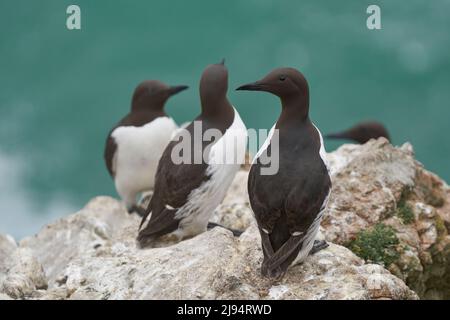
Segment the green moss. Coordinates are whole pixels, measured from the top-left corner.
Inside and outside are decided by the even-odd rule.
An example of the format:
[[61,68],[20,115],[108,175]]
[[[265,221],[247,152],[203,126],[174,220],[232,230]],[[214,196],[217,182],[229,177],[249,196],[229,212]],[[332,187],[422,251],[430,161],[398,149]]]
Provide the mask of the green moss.
[[403,200],[402,202],[402,200],[398,203],[396,212],[397,216],[401,218],[403,222],[403,223],[408,224],[414,222],[415,218],[414,212],[413,211],[411,207],[407,202]]
[[408,224],[414,222],[415,218],[415,216],[414,212],[411,207],[407,202],[407,200],[411,193],[411,189],[407,188],[405,189],[404,189],[398,202],[395,210],[394,213],[397,216],[402,220],[404,224]]
[[435,225],[438,237],[439,242],[440,241],[444,239],[448,233],[445,224],[444,220],[438,215],[436,215],[435,220]]
[[388,266],[399,259],[400,254],[397,250],[397,245],[400,243],[392,227],[380,223],[368,230],[364,230],[359,232],[354,240],[353,240],[346,246],[357,255],[367,261]]

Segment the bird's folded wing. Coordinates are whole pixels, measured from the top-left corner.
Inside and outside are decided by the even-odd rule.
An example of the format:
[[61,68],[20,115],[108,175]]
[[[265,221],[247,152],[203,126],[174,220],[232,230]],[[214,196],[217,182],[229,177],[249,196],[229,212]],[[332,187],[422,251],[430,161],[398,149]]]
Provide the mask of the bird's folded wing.
[[169,233],[177,229],[179,221],[175,218],[176,210],[165,209],[160,212],[160,214],[154,217],[152,216],[147,224],[144,229],[140,230],[138,237],[138,241],[141,238],[153,236],[158,236],[164,234]]
[[266,266],[271,270],[275,269],[282,265],[295,251],[298,251],[299,246],[302,246],[303,242],[303,235],[295,236],[291,235],[289,239],[271,256],[265,262]]
[[104,153],[104,158],[108,171],[113,178],[115,176],[115,172],[114,157],[117,149],[117,145],[112,137],[109,135],[106,142]]
[[178,211],[189,199],[189,195],[205,181],[210,178],[206,174],[207,164],[175,164],[171,158],[172,149],[175,143],[171,142],[164,152],[159,162],[155,180],[155,184],[154,193],[141,223],[141,226],[148,216],[152,213],[148,224],[145,228],[152,226],[152,230],[157,229],[161,230],[165,227],[169,228],[178,223],[176,216]]
[[258,175],[261,167],[259,163],[252,165],[249,175],[248,180],[249,200],[257,222],[262,232],[270,233],[273,229],[276,223],[280,217],[281,213],[278,203],[278,199],[283,197],[277,193],[280,190],[274,190],[272,186],[265,182],[256,183],[256,179]]

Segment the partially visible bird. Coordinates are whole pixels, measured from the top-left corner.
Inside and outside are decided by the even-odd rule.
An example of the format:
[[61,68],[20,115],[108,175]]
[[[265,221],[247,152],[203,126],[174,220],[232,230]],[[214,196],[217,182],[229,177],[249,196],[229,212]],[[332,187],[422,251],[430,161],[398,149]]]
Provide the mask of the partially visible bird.
[[104,152],[104,158],[107,169],[114,181],[117,192],[125,204],[129,213],[135,212],[140,215],[144,215],[144,209],[137,205],[137,197],[141,192],[152,190],[158,162],[164,150],[177,126],[173,119],[165,113],[164,108],[166,101],[172,96],[188,88],[187,86],[169,86],[157,80],[148,80],[139,84],[135,90],[132,99],[130,112],[112,128],[107,137]]
[[[137,239],[140,246],[144,247],[151,244],[156,239],[164,235],[166,239],[178,241],[194,236],[207,230],[208,222],[215,209],[221,202],[225,196],[226,192],[245,157],[247,132],[246,128],[237,111],[230,103],[227,98],[228,80],[228,72],[223,62],[218,64],[208,65],[201,76],[200,86],[201,114],[191,122],[184,129],[180,129],[164,151],[158,166],[155,185],[154,193],[141,224],[141,228],[149,218],[147,223],[139,232]],[[174,157],[181,154],[183,158],[175,161]],[[220,136],[212,138],[212,132],[218,133]],[[217,224],[210,224],[211,228]]]
[[390,140],[390,136],[387,130],[384,125],[379,122],[375,121],[368,121],[366,122],[362,122],[344,131],[328,134],[325,137],[329,139],[345,139],[354,141],[360,144],[364,144],[371,139],[377,139],[380,137],[384,137],[388,140]]
[[[250,201],[260,232],[264,257],[261,269],[262,275],[279,279],[285,274],[289,266],[303,262],[311,252],[315,252],[328,246],[327,242],[315,240],[327,203],[331,188],[331,182],[326,163],[324,146],[320,132],[309,118],[309,91],[307,81],[298,70],[291,68],[280,68],[272,71],[260,81],[241,86],[236,90],[266,91],[280,97],[282,109],[280,117],[270,131],[267,139],[253,160],[248,180],[248,190]],[[262,170],[278,164],[278,171],[270,175]],[[268,159],[272,160],[269,164]]]

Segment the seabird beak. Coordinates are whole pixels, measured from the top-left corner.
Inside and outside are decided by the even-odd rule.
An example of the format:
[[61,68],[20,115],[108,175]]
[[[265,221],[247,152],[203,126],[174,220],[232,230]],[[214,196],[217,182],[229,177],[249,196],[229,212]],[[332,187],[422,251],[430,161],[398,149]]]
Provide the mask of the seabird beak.
[[349,137],[347,136],[346,132],[336,132],[338,133],[334,133],[326,134],[324,137],[327,139],[345,139]]
[[221,65],[225,65],[225,58],[223,58],[219,64]]
[[264,86],[258,81],[257,82],[246,84],[239,87],[236,90],[256,91],[262,91]]
[[169,88],[169,96],[175,95],[176,94],[189,88],[188,86],[184,85],[180,85],[178,86],[173,86]]

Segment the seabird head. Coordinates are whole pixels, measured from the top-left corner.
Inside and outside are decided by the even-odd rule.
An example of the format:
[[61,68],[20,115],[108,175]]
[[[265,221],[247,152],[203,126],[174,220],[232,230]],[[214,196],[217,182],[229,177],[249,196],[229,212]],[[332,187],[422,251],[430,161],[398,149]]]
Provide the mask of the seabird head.
[[296,109],[302,114],[302,117],[307,117],[309,110],[309,90],[307,81],[301,72],[293,68],[277,68],[271,72],[262,79],[258,81],[240,86],[235,90],[263,91],[271,93],[279,97],[281,100],[283,108]]
[[226,99],[226,95],[228,88],[228,71],[225,65],[224,59],[219,63],[210,65],[206,67],[202,74],[199,87],[202,106],[204,108],[211,104],[216,104],[222,100]]
[[378,139],[379,137],[383,137],[390,141],[390,137],[388,132],[384,125],[376,121],[365,121],[367,122],[362,122],[344,131],[330,134],[329,134],[324,137],[331,139],[345,139],[352,140],[361,144],[365,143],[371,139]]
[[173,86],[169,86],[160,81],[156,80],[146,80],[139,84],[136,88],[133,95],[132,102],[132,110],[144,110],[149,109],[158,110],[162,110],[168,98],[188,88],[188,86],[182,85]]
[[300,95],[307,97],[309,92],[308,84],[302,73],[293,68],[277,68],[271,72],[262,79],[258,81],[240,86],[235,90],[264,91],[269,92],[281,98],[282,99]]

